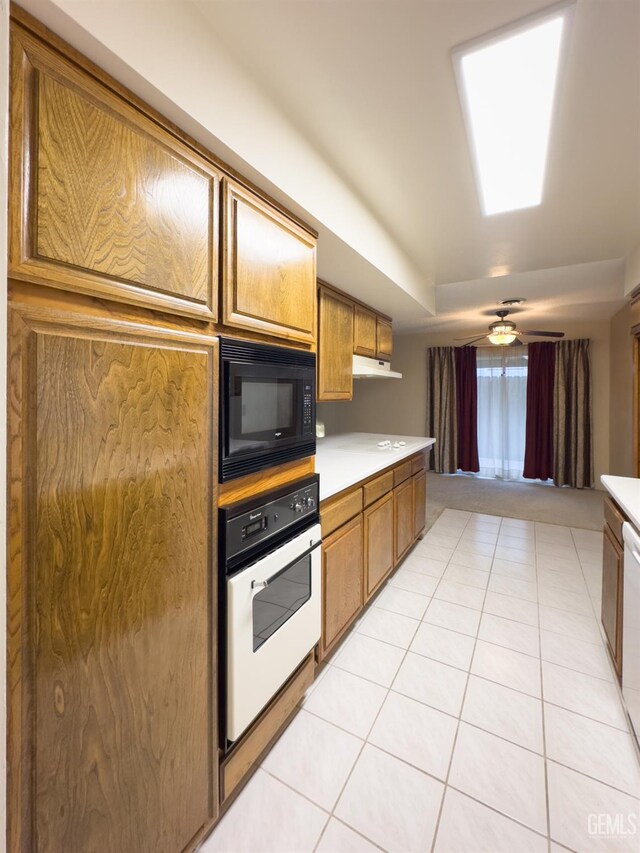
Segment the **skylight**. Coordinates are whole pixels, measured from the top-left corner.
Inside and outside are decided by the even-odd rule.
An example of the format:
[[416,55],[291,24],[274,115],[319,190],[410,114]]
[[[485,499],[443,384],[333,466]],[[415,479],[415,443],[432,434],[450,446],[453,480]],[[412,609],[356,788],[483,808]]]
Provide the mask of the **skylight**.
[[473,152],[480,199],[483,213],[489,215],[535,206],[541,203],[554,100],[567,8],[563,8],[542,20],[537,20],[508,33],[458,51],[454,56],[469,138]]

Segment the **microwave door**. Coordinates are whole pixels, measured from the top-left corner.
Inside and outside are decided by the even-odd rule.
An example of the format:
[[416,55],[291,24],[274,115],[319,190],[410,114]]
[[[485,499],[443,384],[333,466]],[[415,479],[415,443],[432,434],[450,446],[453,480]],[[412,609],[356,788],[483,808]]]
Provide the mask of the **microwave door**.
[[274,371],[244,366],[244,369],[230,375],[229,404],[228,454],[232,455],[265,450],[297,442],[302,431],[301,412],[302,378],[293,374],[289,369],[284,377],[276,375]]

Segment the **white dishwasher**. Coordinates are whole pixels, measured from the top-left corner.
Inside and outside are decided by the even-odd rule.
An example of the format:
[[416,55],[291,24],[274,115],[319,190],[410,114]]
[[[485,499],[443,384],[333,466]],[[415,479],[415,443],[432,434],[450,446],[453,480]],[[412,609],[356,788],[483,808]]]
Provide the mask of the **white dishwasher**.
[[634,527],[628,522],[623,523],[624,551],[623,612],[622,690],[627,710],[636,738],[640,745],[640,537]]

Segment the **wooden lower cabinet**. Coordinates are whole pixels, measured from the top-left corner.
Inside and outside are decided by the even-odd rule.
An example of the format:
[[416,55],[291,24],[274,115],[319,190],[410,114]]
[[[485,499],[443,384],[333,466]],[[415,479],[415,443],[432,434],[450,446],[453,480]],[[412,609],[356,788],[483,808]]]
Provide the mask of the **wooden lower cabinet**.
[[323,618],[320,657],[324,656],[341,636],[363,605],[363,528],[362,513],[324,539],[322,551],[323,605]]
[[412,477],[413,486],[414,524],[413,534],[414,538],[418,538],[424,529],[426,524],[426,472],[422,471]]
[[605,524],[604,529],[602,594],[601,617],[613,662],[619,677],[622,673],[622,624],[623,602],[623,547],[614,534],[609,524]]
[[363,515],[364,523],[364,555],[365,577],[365,596],[367,600],[392,570],[394,565],[394,538],[393,533],[394,527],[393,492],[388,492],[385,496],[364,511]]
[[90,320],[46,320],[10,310],[9,496],[11,501],[8,582],[9,804],[8,850],[70,852],[182,851],[217,815],[216,706],[216,615],[214,494],[216,450],[213,435],[215,346],[128,335],[121,326],[90,331]]
[[393,490],[394,516],[394,554],[396,564],[401,559],[414,542],[414,520],[413,489],[413,482],[410,478]]

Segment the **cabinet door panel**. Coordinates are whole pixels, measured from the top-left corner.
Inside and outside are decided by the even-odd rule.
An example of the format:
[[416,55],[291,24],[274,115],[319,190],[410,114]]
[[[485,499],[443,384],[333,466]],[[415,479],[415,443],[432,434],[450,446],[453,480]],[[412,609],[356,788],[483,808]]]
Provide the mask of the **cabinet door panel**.
[[216,319],[219,175],[208,163],[110,91],[17,28],[13,30],[12,114],[11,265],[10,276],[184,315]]
[[321,287],[319,291],[319,330],[317,370],[318,374],[317,389],[317,401],[326,401],[351,400],[353,391],[352,351],[354,314],[352,301],[330,290]]
[[394,539],[393,532],[394,526],[393,493],[389,492],[375,504],[364,511],[365,572],[366,580],[366,597],[369,598],[374,591],[393,568],[394,562]]
[[414,522],[413,489],[412,479],[409,479],[394,489],[394,519],[395,553],[396,562],[399,561],[414,541]]
[[[213,349],[97,337],[77,331],[42,328],[24,333],[21,370],[15,353],[11,385],[32,389],[13,420],[12,495],[23,508],[12,526],[13,551],[9,577],[15,618],[23,628],[11,638],[12,656],[34,701],[21,706],[17,691],[13,693],[10,729],[12,778],[32,778],[32,793],[12,811],[11,848],[64,851],[182,850],[212,817],[217,795],[215,757],[214,590],[212,583],[215,525],[213,514],[214,451],[210,426],[213,409]],[[20,758],[17,737],[28,738]],[[19,813],[25,835],[19,844]],[[21,445],[23,466],[15,452]]]
[[605,524],[603,546],[603,570],[601,616],[602,622],[617,673],[621,677],[622,669],[622,656],[623,564],[623,550],[617,541],[608,524]]
[[355,304],[354,317],[354,353],[375,358],[377,349],[376,336],[376,314],[363,308]]
[[316,338],[316,281],[315,262],[316,242],[312,235],[253,194],[233,182],[224,180],[225,224],[223,298],[224,324],[302,342],[313,343]]
[[392,326],[390,322],[378,316],[377,321],[377,357],[384,360],[391,360],[393,348],[392,339]]
[[426,472],[422,471],[412,477],[413,485],[414,519],[414,523],[413,538],[417,538],[424,529],[426,522]]
[[334,644],[363,606],[363,533],[362,514],[340,528],[323,542],[323,632],[321,644],[321,656]]

